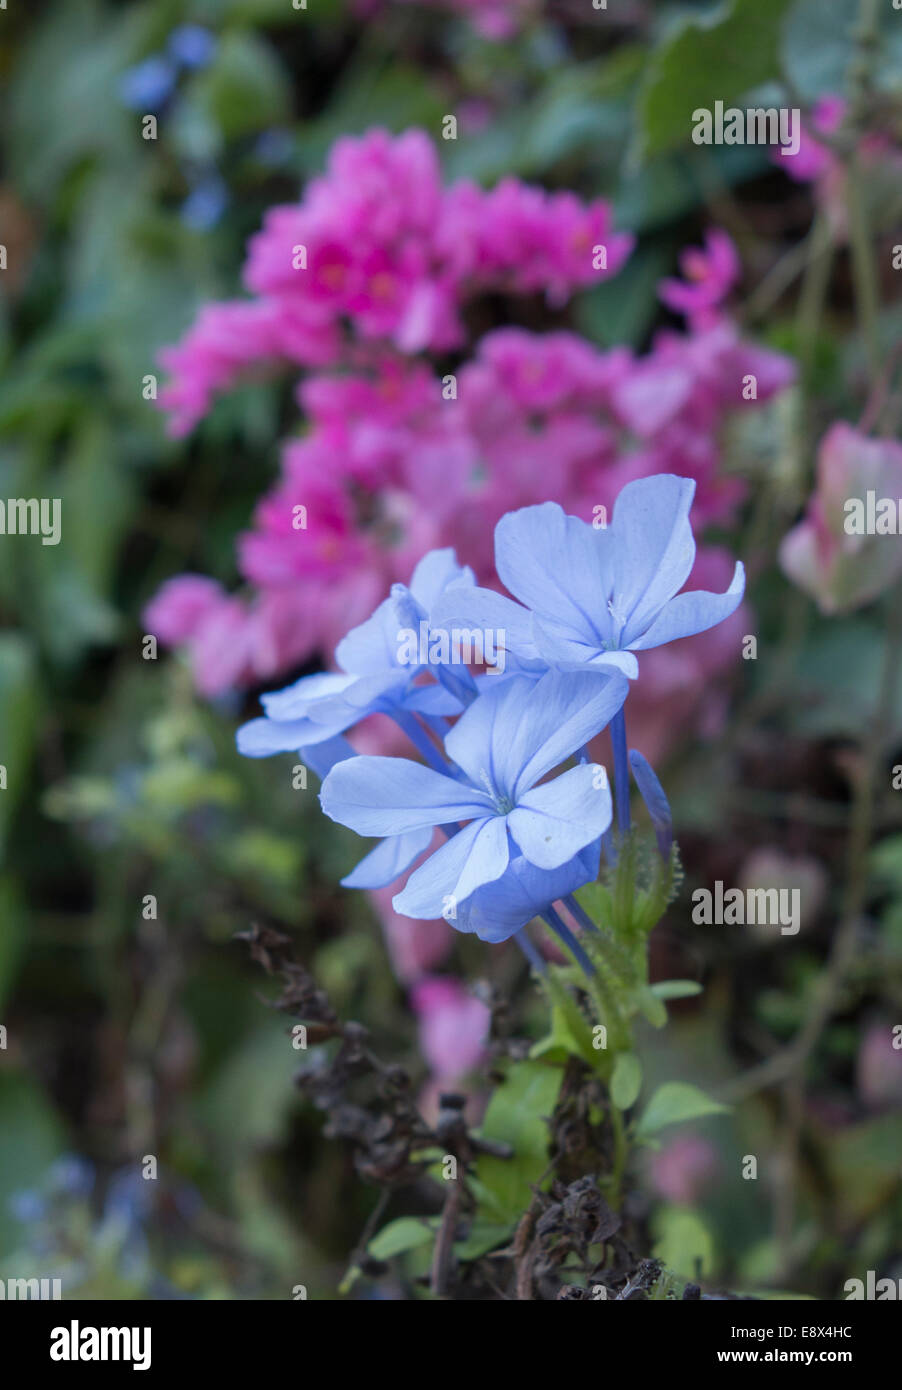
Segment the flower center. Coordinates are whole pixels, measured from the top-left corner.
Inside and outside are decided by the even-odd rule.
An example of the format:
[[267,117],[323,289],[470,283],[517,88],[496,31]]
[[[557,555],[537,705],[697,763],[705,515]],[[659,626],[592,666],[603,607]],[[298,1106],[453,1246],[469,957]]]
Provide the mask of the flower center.
[[514,808],[514,804],[510,798],[497,791],[486,769],[480,769],[480,780],[491,798],[499,815],[508,815]]

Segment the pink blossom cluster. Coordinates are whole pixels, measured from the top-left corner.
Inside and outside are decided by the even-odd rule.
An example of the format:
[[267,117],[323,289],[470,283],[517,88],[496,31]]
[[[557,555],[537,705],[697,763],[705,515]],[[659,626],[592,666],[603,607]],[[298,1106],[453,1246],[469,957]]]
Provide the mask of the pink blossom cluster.
[[470,299],[485,292],[545,293],[551,302],[562,304],[573,290],[614,274],[628,257],[633,238],[613,231],[609,205],[601,199],[587,205],[569,192],[550,193],[508,177],[488,191],[467,180],[444,187],[435,146],[417,129],[396,137],[379,128],[361,137],[343,137],[333,146],[325,175],[311,181],[301,202],[269,210],[262,230],[251,239],[243,277],[253,299],[208,306],[180,344],[161,355],[171,377],[160,403],[171,413],[173,432],[184,435],[209,410],[213,397],[253,364],[281,359],[310,369],[365,360],[390,346],[405,354],[454,350],[466,343],[461,311]]
[[[837,241],[845,241],[848,233],[848,211],[850,198],[846,166],[829,141],[839,130],[847,113],[847,102],[838,94],[826,94],[816,102],[802,126],[799,148],[794,157],[773,159],[796,182],[813,183],[816,202],[823,208]],[[887,177],[887,195],[897,186],[902,173],[902,147],[890,134],[873,130],[861,138],[856,151],[859,165],[868,177]]]
[[366,617],[394,580],[406,580],[419,556],[431,548],[452,544],[485,584],[493,583],[493,526],[505,511],[552,497],[573,514],[591,521],[631,479],[666,470],[697,479],[696,515],[702,522],[729,521],[744,493],[739,481],[722,476],[719,438],[732,411],[756,404],[742,399],[742,379],[754,374],[760,403],[791,381],[792,366],[785,358],[743,342],[726,319],[696,333],[661,332],[645,356],[620,347],[603,353],[573,333],[532,334],[519,329],[500,329],[482,339],[476,357],[459,370],[451,387],[422,363],[384,357],[369,370],[310,377],[299,391],[309,433],[284,445],[280,481],[258,504],[252,529],[238,540],[239,568],[255,592],[250,602],[231,597],[209,581],[191,575],[169,581],[148,609],[148,625],[164,642],[189,645],[199,688],[208,694],[281,672],[319,652],[328,653],[350,625]]
[[469,21],[477,32],[487,39],[497,41],[513,36],[527,19],[540,8],[540,0],[355,0],[354,8],[363,18],[370,18],[393,4],[416,5],[422,8],[433,9],[459,15]]

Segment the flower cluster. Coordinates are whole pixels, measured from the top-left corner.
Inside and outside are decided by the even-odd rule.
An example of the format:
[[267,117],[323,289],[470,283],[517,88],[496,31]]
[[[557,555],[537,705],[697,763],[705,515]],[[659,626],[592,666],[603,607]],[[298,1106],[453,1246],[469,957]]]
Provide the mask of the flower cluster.
[[412,130],[396,138],[379,129],[359,138],[343,137],[333,147],[325,175],[310,182],[301,203],[271,209],[260,232],[251,239],[244,277],[253,298],[207,307],[181,344],[162,355],[172,379],[160,401],[172,414],[175,433],[186,433],[208,410],[215,393],[228,387],[251,363],[281,359],[307,368],[334,365],[381,346],[409,353],[455,349],[465,342],[461,310],[471,297],[488,292],[544,293],[562,303],[573,289],[617,272],[629,253],[633,238],[612,231],[609,205],[602,200],[586,205],[568,192],[550,194],[510,178],[487,191],[466,180],[444,188],[435,147],[423,132]]
[[539,9],[538,0],[400,0],[401,3],[423,5],[455,13],[469,20],[476,31],[486,39],[496,41],[508,38],[515,34],[528,17]]
[[[848,108],[845,98],[836,94],[826,94],[817,100],[803,125],[799,150],[791,160],[773,159],[795,182],[813,184],[815,200],[825,214],[835,239],[840,242],[847,240],[850,197],[859,197],[858,193],[851,195],[848,186],[848,166],[831,143],[846,119]],[[897,138],[888,131],[873,130],[862,135],[856,145],[856,155],[860,168],[874,185],[886,180],[885,193],[888,198],[897,186],[902,170],[902,149]],[[875,187],[870,195],[879,200],[881,190]]]
[[[327,816],[379,842],[343,882],[351,887],[384,888],[420,861],[392,901],[397,913],[420,920],[440,919],[493,943],[517,936],[535,916],[542,916],[577,956],[579,945],[553,904],[562,899],[578,923],[586,925],[572,892],[597,876],[602,844],[616,856],[611,827],[614,806],[605,767],[590,761],[586,746],[605,728],[611,729],[619,836],[630,832],[629,783],[631,772],[649,810],[663,858],[670,858],[670,815],[666,797],[648,762],[634,749],[628,756],[623,705],[639,671],[639,653],[712,628],[738,608],[745,585],[740,563],[725,593],[683,590],[696,556],[688,514],[695,489],[693,480],[665,474],[630,482],[619,494],[610,524],[599,528],[564,513],[555,502],[528,507],[503,516],[495,530],[495,568],[513,598],[479,586],[450,550],[432,552],[419,563],[409,586],[397,583],[373,616],[347,636],[335,652],[341,673],[309,676],[263,700],[265,715],[239,730],[238,747],[251,757],[296,750],[323,779],[321,802]],[[356,755],[345,734],[373,713],[388,715],[409,738],[423,760]],[[410,633],[417,633],[419,657],[411,660]]]
[[[734,326],[724,319],[689,334],[663,330],[643,357],[621,347],[603,353],[572,333],[538,335],[511,328],[489,333],[456,377],[454,399],[426,366],[388,357],[371,371],[309,377],[299,393],[310,432],[283,447],[281,480],[257,507],[253,529],[239,541],[239,566],[256,595],[248,603],[193,575],[170,580],[147,611],[148,626],[165,642],[188,644],[199,688],[210,693],[274,674],[333,646],[349,622],[362,620],[387,585],[409,574],[416,556],[431,548],[455,544],[484,584],[495,584],[491,529],[506,510],[552,495],[570,512],[592,520],[627,482],[664,469],[692,477],[697,485],[696,514],[702,523],[729,521],[744,493],[740,481],[721,476],[719,440],[729,414],[743,404],[738,383],[753,374],[760,404],[793,378],[788,359],[740,341]],[[699,562],[716,569],[717,553],[706,548]],[[705,652],[716,670],[719,646],[713,642]]]

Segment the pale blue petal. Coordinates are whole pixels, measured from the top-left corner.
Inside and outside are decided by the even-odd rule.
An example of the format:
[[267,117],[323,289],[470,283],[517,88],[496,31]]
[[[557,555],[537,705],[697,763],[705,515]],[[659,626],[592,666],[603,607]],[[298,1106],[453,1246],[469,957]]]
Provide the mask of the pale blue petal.
[[501,681],[494,690],[484,686],[479,698],[460,719],[445,740],[447,752],[476,786],[490,785],[495,795],[516,804],[522,793],[602,730],[622,705],[628,691],[628,681],[617,672],[582,670],[570,673],[549,672],[536,681],[522,675]]
[[644,650],[707,630],[731,615],[741,603],[745,587],[745,572],[741,562],[737,562],[732,581],[726,593],[718,594],[701,590],[683,593],[670,600],[653,623],[631,644],[632,650]]
[[339,721],[338,725],[323,725],[304,718],[280,721],[257,717],[239,728],[236,735],[237,748],[242,755],[250,757],[266,757],[282,752],[297,751],[313,744],[321,744],[332,739],[335,734],[343,731],[351,721]]
[[452,716],[460,713],[464,707],[460,699],[440,684],[409,685],[400,703],[403,709],[430,716]]
[[335,650],[335,659],[344,671],[359,675],[371,675],[385,672],[398,667],[399,639],[397,608],[392,599],[388,598],[379,605],[369,619],[352,629],[338,644]]
[[431,617],[431,627],[449,632],[456,628],[463,631],[477,630],[481,633],[502,633],[501,643],[506,651],[523,660],[535,660],[537,656],[532,634],[532,616],[529,610],[507,597],[490,590],[477,587],[455,586],[445,592],[435,605]]
[[457,930],[475,934],[484,941],[496,943],[506,940],[554,902],[596,878],[599,870],[600,840],[595,840],[565,865],[551,871],[539,869],[521,855],[512,858],[503,876],[494,882],[482,886],[457,906],[457,916],[451,923]]
[[342,886],[349,888],[372,889],[387,886],[403,874],[418,857],[428,849],[434,833],[430,826],[420,830],[386,838],[361,860],[350,873],[341,880]]
[[613,585],[609,533],[568,515],[556,503],[546,503],[509,513],[500,520],[495,531],[496,572],[512,594],[541,617],[562,627],[568,637],[586,642],[612,640],[613,630],[606,602]]
[[301,751],[301,761],[308,767],[322,780],[336,763],[357,756],[354,748],[344,736],[340,734],[332,738],[326,739],[319,743],[305,746]]
[[606,776],[601,785],[595,785],[604,770],[592,764],[585,764],[565,772],[561,776],[526,793],[508,818],[509,832],[524,856],[541,869],[555,869],[566,863],[580,850],[599,837],[612,821],[612,802]]
[[608,669],[617,670],[633,680],[638,676],[638,662],[631,653],[615,649],[609,650],[600,647],[597,642],[589,644],[562,636],[560,629],[545,625],[540,619],[534,616],[533,627],[537,649],[546,663],[557,670],[577,670],[590,666],[594,669]]
[[[354,715],[355,720],[361,720],[367,712],[387,712],[403,701],[415,670],[411,667],[397,667],[394,671],[388,670],[366,674],[356,678],[339,699]],[[315,720],[325,718],[339,700],[335,702],[311,707],[310,717]]]
[[532,699],[527,702],[519,720],[507,733],[510,765],[518,765],[512,800],[520,804],[524,793],[546,774],[587,743],[606,726],[623,705],[629,690],[628,680],[619,672],[600,668],[582,669],[573,671],[551,672],[533,685]]
[[459,565],[453,548],[445,548],[431,551],[419,561],[413,573],[409,587],[414,598],[429,616],[433,606],[447,586],[459,584],[467,587],[476,583],[471,567]]
[[615,624],[622,625],[617,646],[629,647],[656,617],[662,606],[678,592],[686,581],[694,563],[696,549],[688,514],[695,491],[695,481],[670,474],[660,474],[630,482],[622,489],[616,501],[609,535],[612,543],[614,582],[613,600]]
[[[486,818],[471,823],[441,846],[411,874],[404,889],[393,898],[393,906],[402,915],[428,920],[440,917],[456,909],[461,899],[460,887],[462,876],[468,873],[468,862],[488,822]],[[498,855],[498,863],[504,858],[498,873],[503,873],[507,860],[506,837],[502,855]],[[497,831],[490,831],[487,842],[489,849],[497,845]],[[492,817],[492,821],[504,830],[504,818]],[[487,867],[492,870],[494,863],[489,853]],[[485,858],[480,853],[480,862],[485,864]],[[453,915],[447,918],[453,922]]]
[[261,704],[270,718],[282,720],[298,719],[309,715],[311,707],[341,695],[354,683],[356,677],[343,673],[318,673],[300,679],[292,685],[282,690],[265,694],[261,698]]
[[377,756],[361,756],[336,764],[323,784],[320,799],[325,815],[363,835],[390,836],[425,828],[485,816],[493,807],[489,796],[422,765],[406,759]]

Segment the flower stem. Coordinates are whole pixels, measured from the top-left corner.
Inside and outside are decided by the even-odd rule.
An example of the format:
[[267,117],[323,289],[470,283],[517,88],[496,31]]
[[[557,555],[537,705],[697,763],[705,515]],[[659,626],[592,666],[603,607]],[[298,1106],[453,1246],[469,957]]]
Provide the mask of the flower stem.
[[519,930],[513,938],[534,970],[541,975],[547,974],[547,965],[536,946],[527,935],[525,926]]
[[567,895],[561,900],[567,908],[569,912],[579,926],[584,930],[595,933],[599,933],[599,928],[572,893]]
[[621,837],[628,835],[631,826],[629,800],[629,768],[627,758],[627,749],[626,730],[624,713],[622,706],[611,721],[610,726],[614,763],[616,810]]
[[549,906],[541,915],[542,919],[547,924],[578,963],[589,978],[594,977],[596,972],[593,964],[572,932],[553,907]]
[[444,774],[448,772],[449,765],[437,748],[428,734],[415,717],[405,711],[396,710],[391,714],[394,721],[425,759],[431,768]]

